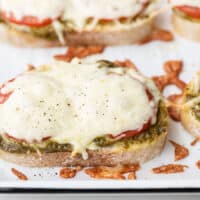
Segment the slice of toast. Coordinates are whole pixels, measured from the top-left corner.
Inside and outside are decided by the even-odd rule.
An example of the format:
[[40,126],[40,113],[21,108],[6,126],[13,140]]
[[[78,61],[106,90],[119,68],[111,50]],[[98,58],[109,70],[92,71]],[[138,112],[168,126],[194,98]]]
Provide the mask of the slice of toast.
[[49,47],[62,46],[69,45],[67,46],[90,45],[116,45],[129,44],[138,43],[144,40],[152,32],[154,25],[154,17],[148,17],[132,24],[129,26],[116,28],[107,30],[97,31],[93,31],[71,32],[64,32],[64,41],[63,45],[58,39],[54,40],[38,37],[28,32],[21,31],[10,27],[6,24],[1,23],[0,28],[0,41],[8,42],[17,46],[22,47]]

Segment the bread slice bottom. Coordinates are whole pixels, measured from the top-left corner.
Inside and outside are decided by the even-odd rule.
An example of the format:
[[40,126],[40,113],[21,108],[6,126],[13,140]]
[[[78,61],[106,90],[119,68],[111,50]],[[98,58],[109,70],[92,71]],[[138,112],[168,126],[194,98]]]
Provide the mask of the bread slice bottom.
[[66,45],[72,46],[83,45],[115,45],[128,44],[137,43],[143,40],[150,34],[153,29],[154,23],[154,17],[150,17],[141,20],[138,22],[134,23],[129,26],[123,28],[121,27],[108,30],[96,31],[92,31],[74,32],[70,33],[68,32],[64,33],[65,44],[61,44],[58,40],[50,40],[42,38],[37,37],[30,33],[21,31],[11,28],[5,24],[1,24],[0,29],[0,41],[5,41],[13,44],[20,47],[50,47]]
[[163,132],[158,136],[157,136],[150,142],[145,142],[141,144],[131,146],[131,147],[126,150],[122,148],[117,148],[105,147],[98,150],[88,150],[88,159],[84,160],[81,155],[77,155],[72,157],[70,153],[68,152],[44,153],[40,155],[36,153],[26,154],[22,154],[10,153],[0,150],[0,157],[5,160],[11,162],[21,165],[25,166],[34,167],[43,167],[66,166],[100,166],[104,165],[105,166],[128,165],[138,162],[143,163],[151,159],[160,154],[162,150],[165,143],[167,132]]
[[190,40],[196,41],[200,42],[200,22],[197,22],[189,20],[183,17],[178,15],[177,13],[173,13],[173,15],[172,19],[173,25],[175,32],[181,36]]

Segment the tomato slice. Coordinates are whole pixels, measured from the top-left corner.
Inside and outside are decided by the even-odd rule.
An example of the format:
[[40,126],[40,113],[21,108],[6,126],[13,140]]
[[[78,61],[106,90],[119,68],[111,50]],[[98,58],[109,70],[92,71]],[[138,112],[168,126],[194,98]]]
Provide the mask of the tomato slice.
[[[24,139],[22,139],[16,138],[6,133],[4,135],[9,139],[11,139],[17,142],[22,143],[22,142],[25,143],[29,143]],[[38,143],[42,141],[43,142],[44,142],[50,139],[52,137],[48,136],[48,137],[41,138],[43,139],[40,141],[36,141],[38,140],[31,141],[34,143]]]
[[187,15],[193,18],[200,19],[200,7],[196,7],[183,5],[184,6],[179,6],[175,7],[180,11],[183,12]]
[[10,80],[6,83],[1,86],[0,85],[0,104],[2,104],[9,98],[12,93],[13,92],[5,93],[5,94],[1,92],[1,90],[5,87],[7,83],[13,82],[15,79],[12,79]]
[[10,22],[15,24],[28,26],[30,27],[34,27],[38,28],[46,26],[52,23],[53,21],[54,20],[50,18],[42,19],[44,20],[39,20],[37,17],[33,16],[25,16],[20,19],[16,19],[16,18],[13,13],[6,14],[8,13],[5,12],[1,12],[1,16],[6,20]]
[[0,104],[2,104],[9,98],[12,93],[10,93],[4,94],[0,93]]
[[[123,132],[116,136],[113,136],[111,133],[109,136],[114,139],[117,140],[124,138],[129,138],[139,134],[148,129],[149,129],[150,125],[151,127],[152,121],[152,117],[150,117],[148,121],[144,124],[143,124],[142,128],[135,130],[130,130]],[[155,99],[154,98],[154,97],[148,88],[146,88],[146,94],[149,100],[149,102]],[[154,109],[154,114],[156,114],[155,111]]]
[[15,141],[20,143],[25,142],[27,142],[23,139],[18,139],[6,133],[4,135],[9,139],[11,139]]
[[143,126],[141,129],[133,130],[131,130],[123,132],[120,134],[116,136],[110,135],[110,137],[116,140],[118,140],[124,138],[129,138],[139,134],[144,131],[148,129],[151,125],[151,120],[152,122],[151,117]]

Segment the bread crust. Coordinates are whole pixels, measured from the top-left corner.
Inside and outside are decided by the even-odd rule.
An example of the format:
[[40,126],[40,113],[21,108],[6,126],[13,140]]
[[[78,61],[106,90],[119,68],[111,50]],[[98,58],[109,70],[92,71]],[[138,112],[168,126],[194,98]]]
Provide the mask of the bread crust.
[[197,121],[194,117],[189,114],[191,113],[186,110],[188,109],[184,107],[184,104],[181,112],[181,122],[184,128],[191,134],[195,137],[200,137],[200,125],[199,121]]
[[3,24],[0,27],[0,41],[5,41],[13,44],[20,47],[47,47],[64,46],[69,45],[67,46],[90,45],[118,45],[127,44],[138,43],[146,38],[152,32],[154,25],[154,17],[149,17],[136,24],[132,24],[129,28],[122,28],[114,30],[107,30],[86,32],[86,31],[82,32],[66,33],[64,35],[65,40],[65,44],[61,44],[58,40],[48,40],[37,37],[29,33],[18,31],[14,29],[10,29],[7,25]]
[[71,156],[71,153],[67,152],[43,153],[40,155],[36,153],[26,154],[22,154],[10,153],[0,150],[0,157],[5,160],[9,162],[15,163],[19,165],[31,167],[44,167],[67,166],[85,166],[83,167],[92,166],[108,166],[125,165],[129,165],[137,162],[142,163],[152,159],[161,153],[165,143],[167,132],[163,132],[162,134],[157,137],[149,144],[140,145],[134,148],[134,146],[127,150],[123,149],[113,149],[109,147],[102,148],[98,150],[88,150],[88,159],[84,160],[81,155]]
[[188,39],[191,40],[195,41],[200,42],[200,23],[188,20],[183,17],[178,15],[179,14],[173,13],[172,15],[172,19],[173,27],[176,33],[183,37]]
[[181,112],[181,122],[183,126],[189,133],[198,138],[200,138],[200,122],[196,117],[192,115],[191,110],[191,106],[188,106],[187,102],[186,102],[182,105]]
[[[183,126],[189,133],[198,138],[200,138],[200,122],[197,118],[193,113],[192,110],[193,106],[197,105],[200,101],[199,93],[198,90],[200,89],[196,88],[196,85],[199,85],[199,82],[197,78],[198,77],[200,76],[199,72],[198,72],[192,81],[189,82],[183,94],[183,98],[182,96],[183,101],[181,106],[181,110],[180,114],[181,118],[181,122]],[[187,100],[187,98],[188,94],[190,97],[190,91],[194,91],[192,93],[192,98],[189,100]],[[188,93],[189,90],[189,94]]]

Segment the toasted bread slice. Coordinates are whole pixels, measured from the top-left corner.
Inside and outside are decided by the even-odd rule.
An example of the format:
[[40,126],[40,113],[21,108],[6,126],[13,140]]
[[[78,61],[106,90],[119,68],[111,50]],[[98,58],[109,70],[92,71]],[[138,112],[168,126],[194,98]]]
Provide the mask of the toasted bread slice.
[[154,25],[154,17],[148,17],[132,24],[129,26],[116,28],[108,30],[97,31],[69,32],[64,33],[64,41],[63,45],[58,39],[56,40],[46,39],[38,37],[28,32],[24,32],[13,28],[11,28],[7,25],[2,23],[0,27],[0,41],[5,41],[11,43],[20,47],[46,47],[63,46],[67,45],[71,46],[82,45],[116,45],[129,44],[138,43],[144,40],[152,32]]
[[[7,112],[2,111],[1,126],[4,132],[0,134],[0,150],[1,158],[21,165],[34,167],[61,166],[93,166],[106,165],[104,166],[127,165],[137,162],[142,163],[151,159],[158,155],[162,151],[167,134],[168,122],[168,112],[164,101],[153,81],[141,75],[132,68],[125,68],[109,61],[101,60],[94,63],[83,63],[79,60],[75,59],[71,63],[57,62],[52,65],[41,66],[40,68],[27,72],[14,80],[4,85],[6,91],[7,84],[15,88],[15,83],[17,89],[13,89],[13,93],[8,97],[4,94],[2,97],[2,106]],[[76,87],[69,85],[67,81],[73,80],[78,71],[79,76],[76,80]],[[141,123],[140,128],[134,128],[132,125],[134,116],[137,123]],[[119,125],[120,129],[113,136],[113,127],[115,128]],[[21,105],[22,102],[30,102],[27,111],[26,103]],[[19,96],[19,103],[21,106],[16,107],[18,103],[16,96]],[[107,134],[99,134],[103,128]],[[114,110],[119,107],[120,111],[115,114]],[[7,130],[7,123],[10,124],[11,129]],[[131,89],[134,85],[135,89],[133,95]],[[138,104],[138,99],[145,102]],[[39,86],[37,92],[35,89],[39,82]],[[130,122],[131,128],[125,126]],[[10,105],[9,102],[13,102],[14,106]],[[101,113],[99,118],[99,114],[102,110],[106,110]],[[134,95],[138,95],[136,100]],[[16,123],[15,119],[20,119]],[[112,91],[108,88],[113,87]],[[91,119],[94,121],[91,125]],[[110,100],[109,97],[115,98]],[[126,72],[130,77],[126,76]],[[116,81],[114,85],[112,81]],[[23,85],[27,85],[28,89]],[[88,85],[92,85],[91,89]],[[122,131],[121,127],[125,127]],[[19,133],[22,135],[14,135]],[[25,97],[21,96],[23,93]],[[150,111],[145,113],[146,110]]]
[[173,12],[172,17],[172,21],[175,32],[181,36],[187,39],[195,41],[200,42],[200,20],[199,22],[189,19],[186,18],[180,15],[175,12]]
[[183,104],[181,107],[181,121],[185,129],[190,133],[196,137],[200,137],[200,96],[199,89],[200,83],[199,81],[200,73],[197,73],[193,80],[189,83],[184,92],[183,99]]

